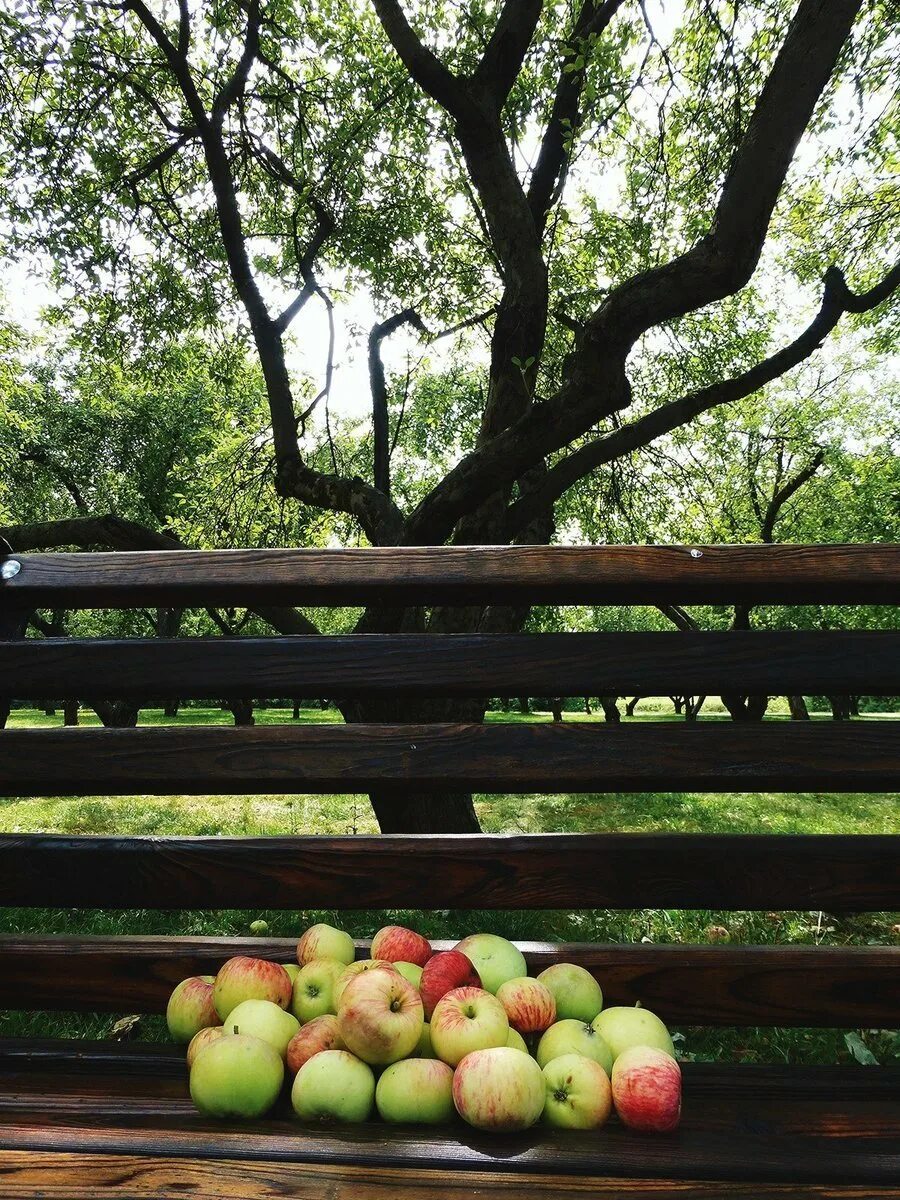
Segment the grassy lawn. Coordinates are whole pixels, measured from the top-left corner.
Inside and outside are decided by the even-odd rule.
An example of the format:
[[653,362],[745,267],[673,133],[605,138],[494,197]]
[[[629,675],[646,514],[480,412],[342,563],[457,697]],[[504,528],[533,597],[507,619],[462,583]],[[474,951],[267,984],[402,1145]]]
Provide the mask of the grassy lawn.
[[[0,933],[247,935],[251,920],[266,919],[272,936],[294,937],[312,920],[331,920],[361,938],[388,921],[413,924],[428,936],[453,938],[485,928],[512,938],[584,941],[683,943],[708,940],[711,925],[725,926],[734,943],[892,944],[898,913],[834,915],[804,912],[770,914],[672,910],[545,912],[378,912],[108,911],[0,909]],[[895,795],[666,792],[653,794],[480,795],[475,799],[484,830],[491,832],[603,831],[900,833],[900,809]],[[0,832],[114,833],[140,835],[248,835],[377,833],[366,797],[341,796],[266,795],[260,796],[35,798],[0,801]],[[846,1061],[849,1056],[842,1030],[730,1030],[685,1029],[680,1049],[685,1058],[812,1062]],[[0,1035],[106,1036],[115,1018],[66,1014],[0,1014]],[[863,1040],[882,1062],[900,1056],[900,1036],[886,1031],[865,1031]],[[215,709],[188,709],[179,714],[178,723],[231,723],[231,714]],[[10,725],[59,725],[62,719],[28,709],[13,712]],[[139,1036],[160,1039],[164,1029],[160,1018],[144,1018]],[[258,723],[290,722],[290,710],[261,710]],[[334,713],[304,708],[299,719],[307,723],[339,718]],[[157,712],[142,713],[142,723],[159,724],[169,720]],[[492,719],[549,719],[544,715],[499,714]],[[646,719],[658,719],[666,713],[646,700]],[[566,713],[565,719],[588,719],[581,714]]]

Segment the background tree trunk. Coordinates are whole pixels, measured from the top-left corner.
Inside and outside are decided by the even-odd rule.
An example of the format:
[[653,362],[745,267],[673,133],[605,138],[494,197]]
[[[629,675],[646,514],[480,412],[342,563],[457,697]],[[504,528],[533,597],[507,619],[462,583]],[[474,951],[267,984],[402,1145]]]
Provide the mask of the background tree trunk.
[[64,705],[64,726],[69,727],[77,727],[79,723],[79,703],[75,700],[67,700]]
[[800,695],[789,695],[787,699],[792,720],[797,721],[809,721],[811,718],[804,697]]
[[606,721],[616,723],[621,722],[621,715],[616,702],[618,697],[612,696],[600,696],[599,699]]

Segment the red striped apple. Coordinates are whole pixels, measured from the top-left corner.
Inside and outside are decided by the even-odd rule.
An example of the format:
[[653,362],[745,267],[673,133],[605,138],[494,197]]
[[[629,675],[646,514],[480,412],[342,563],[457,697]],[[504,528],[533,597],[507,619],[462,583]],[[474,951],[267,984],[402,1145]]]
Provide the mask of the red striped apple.
[[430,1024],[432,1046],[437,1057],[454,1067],[471,1052],[492,1047],[505,1047],[508,1041],[509,1023],[503,1007],[498,999],[480,988],[464,987],[452,990],[442,997],[435,1007]]
[[436,953],[426,964],[422,973],[419,989],[423,1002],[426,1020],[430,1020],[435,1007],[442,996],[456,988],[465,987],[481,987],[481,980],[471,961],[465,954],[457,950]]
[[333,991],[333,1003],[334,1011],[337,1012],[343,992],[348,983],[360,974],[376,969],[382,969],[397,973],[393,964],[386,961],[371,959],[361,959],[343,968],[335,981]]
[[365,1062],[375,1065],[387,1065],[409,1056],[418,1044],[423,1028],[423,1006],[418,992],[394,970],[377,969],[363,973],[350,980],[343,991],[338,1010],[340,1035],[349,1051]]
[[294,1075],[314,1055],[327,1050],[342,1050],[346,1048],[340,1036],[339,1023],[335,1015],[327,1014],[315,1018],[301,1027],[288,1044],[286,1055],[287,1069]]
[[224,1027],[220,1025],[207,1027],[198,1031],[191,1040],[187,1048],[186,1057],[187,1065],[190,1069],[201,1051],[224,1034]]
[[636,1130],[650,1132],[669,1132],[676,1128],[680,1120],[681,1102],[681,1072],[677,1061],[664,1051],[649,1046],[634,1046],[625,1050],[616,1058],[612,1073],[612,1098],[618,1115],[625,1125]]
[[402,961],[423,967],[432,955],[432,949],[428,940],[417,932],[401,926],[388,926],[379,930],[374,936],[371,946],[371,956],[375,959],[382,959],[393,962]]
[[556,1007],[553,993],[539,980],[520,976],[502,984],[497,991],[496,996],[505,1009],[510,1025],[523,1035],[543,1031],[550,1027],[556,1020]]
[[281,965],[263,959],[238,956],[230,959],[224,964],[216,977],[213,992],[214,1001],[219,1020],[223,1022],[238,1004],[249,999],[268,1000],[282,1008],[287,1008],[291,1000],[292,988],[290,977]]
[[168,1002],[166,1013],[167,1024],[170,1035],[175,1041],[188,1043],[201,1029],[220,1024],[213,997],[214,976],[199,976],[186,979],[180,982],[173,991]]
[[476,1051],[467,1055],[456,1068],[453,1081],[453,1100],[458,1113],[469,1124],[479,1129],[495,1131],[514,1131],[528,1129],[539,1120],[545,1104],[546,1086],[542,1071],[533,1058],[514,1048],[504,1046]]
[[297,960],[300,966],[317,959],[335,959],[347,965],[354,961],[356,952],[353,939],[344,931],[323,923],[319,923],[308,928],[299,939],[297,947]]

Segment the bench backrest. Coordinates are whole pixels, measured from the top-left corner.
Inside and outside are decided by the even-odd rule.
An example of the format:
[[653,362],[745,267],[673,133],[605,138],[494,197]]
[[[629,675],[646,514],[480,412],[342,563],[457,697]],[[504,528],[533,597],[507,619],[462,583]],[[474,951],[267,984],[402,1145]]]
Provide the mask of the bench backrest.
[[[10,555],[3,561],[0,602],[0,700],[71,696],[85,701],[163,697],[608,695],[613,694],[897,694],[900,690],[900,633],[891,631],[663,633],[170,639],[23,639],[25,620],[35,608],[448,604],[895,603],[900,595],[900,546],[749,546],[745,547],[472,548]],[[37,834],[0,836],[0,905],[130,908],[646,908],[879,911],[900,909],[900,837],[652,834],[347,838],[180,838],[64,837]],[[9,729],[0,732],[0,795],[130,794],[366,791],[387,784],[399,790],[602,791],[892,790],[900,780],[900,721],[843,723],[333,725],[253,728]],[[564,958],[584,963],[602,979],[610,1002],[641,1000],[675,1023],[890,1026],[900,1010],[900,950],[891,947],[530,945],[525,953],[536,965]],[[214,970],[233,952],[289,959],[294,945],[278,939],[106,938],[0,938],[0,1006],[158,1012],[178,978]]]

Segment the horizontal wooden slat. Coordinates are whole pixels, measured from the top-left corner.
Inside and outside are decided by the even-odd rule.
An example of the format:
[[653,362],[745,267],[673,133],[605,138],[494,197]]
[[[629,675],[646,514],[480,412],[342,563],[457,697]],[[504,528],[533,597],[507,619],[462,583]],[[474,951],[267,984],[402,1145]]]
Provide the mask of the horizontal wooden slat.
[[900,786],[900,721],[851,723],[684,724],[618,725],[573,723],[531,724],[338,725],[240,728],[200,727],[121,729],[8,729],[0,732],[0,795],[189,794],[363,792],[388,785],[398,790],[466,788],[489,792],[663,790],[891,790]]
[[572,604],[621,603],[896,603],[900,597],[900,546],[858,545],[637,546],[571,547],[416,547],[345,550],[269,550],[128,552],[88,554],[19,555],[20,573],[0,586],[13,603],[32,606],[109,607],[155,604],[190,605],[419,603],[423,604],[516,603]]
[[[883,947],[619,945],[520,943],[532,973],[558,961],[576,962],[592,972],[602,984],[606,1004],[641,1002],[676,1025],[748,1025],[877,1027],[893,1026],[900,1008],[900,947]],[[56,938],[0,936],[0,1007],[70,1011],[163,1012],[172,987],[186,975],[215,973],[228,957],[246,953],[284,962],[293,960],[296,942],[285,939],[131,937],[127,938]],[[368,943],[360,942],[357,954],[368,957]],[[453,943],[435,942],[436,949],[449,948]]]
[[[228,1192],[231,1163],[246,1163],[251,1188],[262,1178],[249,1172],[250,1164],[264,1165],[275,1195],[315,1195],[307,1187],[319,1169],[320,1195],[348,1197],[355,1182],[357,1197],[470,1197],[498,1192],[500,1196],[553,1197],[555,1188],[583,1186],[575,1195],[663,1197],[847,1197],[846,1187],[869,1185],[871,1198],[897,1184],[900,1168],[900,1109],[895,1102],[900,1073],[896,1068],[760,1067],[684,1064],[684,1100],[681,1126],[674,1136],[643,1137],[625,1129],[614,1117],[601,1133],[553,1130],[540,1126],[521,1134],[490,1135],[455,1122],[443,1128],[391,1127],[376,1122],[338,1127],[303,1124],[291,1116],[286,1096],[266,1119],[254,1122],[211,1122],[192,1109],[184,1066],[173,1057],[169,1072],[142,1076],[128,1067],[120,1074],[112,1061],[94,1072],[70,1071],[62,1055],[52,1070],[19,1069],[14,1061],[0,1063],[0,1179],[8,1178],[6,1152],[33,1151],[36,1172],[48,1153],[127,1156],[124,1180],[111,1179],[113,1187],[141,1187],[141,1162],[168,1158],[171,1173],[157,1178],[172,1186],[177,1161],[186,1164],[180,1186],[160,1195],[182,1194],[189,1183],[208,1188],[211,1177],[193,1173],[193,1162],[222,1168],[224,1179],[214,1197],[256,1194]],[[19,1180],[37,1186],[39,1178],[22,1173],[20,1160],[13,1160]],[[757,1183],[754,1193],[731,1185]],[[289,1179],[303,1190],[285,1192]],[[703,1180],[720,1190],[703,1189]]]
[[32,835],[0,835],[0,905],[129,908],[429,908],[684,908],[873,911],[900,910],[900,836],[625,834],[549,834],[528,836],[447,835],[418,837],[138,838]]
[[695,633],[595,633],[465,636],[378,635],[249,639],[30,639],[0,644],[0,695],[18,699],[60,696],[143,700],[162,696],[371,696],[598,695],[714,695],[737,687],[744,693],[891,695],[900,692],[900,632],[736,631]]

